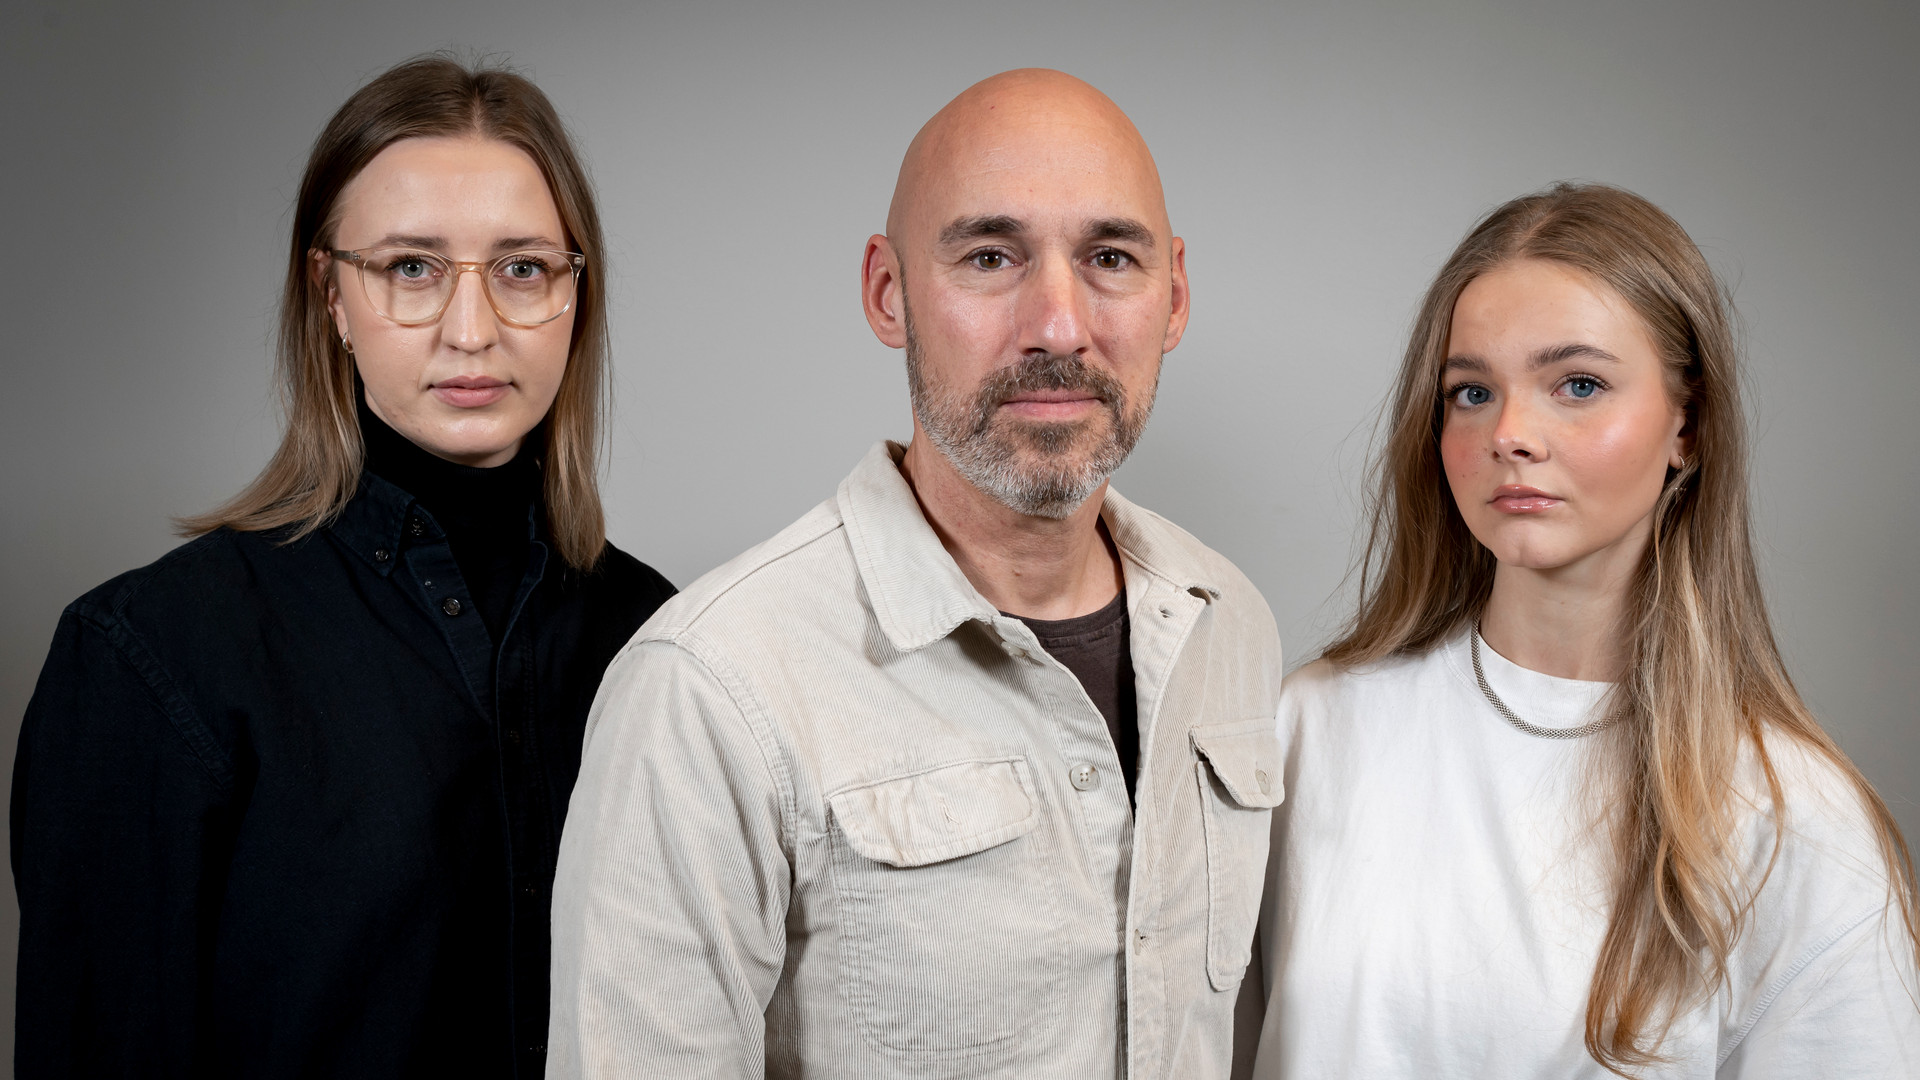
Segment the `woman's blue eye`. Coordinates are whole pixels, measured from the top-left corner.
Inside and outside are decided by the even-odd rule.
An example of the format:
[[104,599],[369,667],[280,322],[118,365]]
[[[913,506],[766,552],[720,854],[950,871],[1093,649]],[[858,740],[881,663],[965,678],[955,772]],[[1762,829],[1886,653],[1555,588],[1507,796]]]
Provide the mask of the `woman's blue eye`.
[[415,259],[404,259],[396,264],[395,268],[402,277],[413,278],[424,276],[428,271],[428,266],[424,261]]
[[1483,386],[1469,384],[1456,389],[1450,395],[1456,404],[1463,406],[1476,406],[1484,404],[1491,400],[1491,392]]
[[1583,399],[1591,397],[1599,388],[1599,384],[1597,380],[1585,377],[1575,377],[1567,382],[1566,386],[1569,394],[1574,397]]

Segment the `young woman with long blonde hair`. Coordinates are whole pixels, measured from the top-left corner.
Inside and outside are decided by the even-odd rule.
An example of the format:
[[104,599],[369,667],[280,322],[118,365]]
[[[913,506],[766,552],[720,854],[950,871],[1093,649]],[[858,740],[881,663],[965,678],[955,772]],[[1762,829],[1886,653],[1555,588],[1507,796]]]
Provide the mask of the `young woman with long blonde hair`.
[[1270,991],[1257,1071],[1264,1078],[1393,1077],[1912,1077],[1920,1074],[1915,878],[1911,859],[1888,809],[1801,702],[1775,647],[1750,545],[1746,440],[1728,301],[1681,226],[1644,199],[1610,186],[1565,184],[1500,206],[1470,233],[1441,270],[1420,311],[1389,412],[1356,618],[1346,634],[1285,684],[1279,722],[1290,753],[1262,934]]

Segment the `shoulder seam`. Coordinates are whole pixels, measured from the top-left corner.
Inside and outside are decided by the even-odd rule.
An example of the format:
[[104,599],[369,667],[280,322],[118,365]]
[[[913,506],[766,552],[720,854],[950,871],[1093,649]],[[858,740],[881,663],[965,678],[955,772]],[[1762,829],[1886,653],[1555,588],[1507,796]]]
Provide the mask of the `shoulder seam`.
[[698,635],[684,632],[672,640],[659,640],[660,644],[679,650],[702,667],[725,693],[747,728],[779,793],[781,812],[781,834],[790,860],[794,858],[797,833],[797,801],[792,774],[773,734],[767,713],[734,666],[707,646],[707,642]]
[[201,721],[186,695],[120,616],[117,608],[109,618],[76,607],[70,608],[75,617],[92,625],[106,636],[108,642],[140,677],[154,701],[210,780],[221,792],[227,792],[234,782],[231,761],[220,748],[210,729]]
[[1884,905],[1867,911],[1817,942],[1766,988],[1735,1035],[1719,1052],[1715,1065],[1716,1072],[1765,1016],[1775,1001],[1804,970],[1841,940],[1853,932],[1870,919],[1885,910]]
[[228,537],[229,530],[222,528],[195,538],[170,549],[148,564],[130,570],[107,582],[103,586],[118,584],[110,593],[99,597],[100,589],[93,590],[76,600],[69,608],[79,614],[83,608],[106,612],[106,616],[90,615],[88,620],[105,631],[108,627],[107,620],[117,620],[141,589],[154,577],[186,559],[203,557],[207,549]]
[[[678,642],[693,629],[694,625],[723,597],[767,568],[832,533],[844,528],[844,520],[837,518],[819,528],[792,538],[779,549],[767,552],[749,566],[738,569],[731,578],[717,585],[698,600],[698,604],[643,639],[667,642]],[[688,591],[675,592],[675,597],[687,597]],[[793,524],[805,521],[805,516]],[[807,517],[818,511],[818,506]],[[689,589],[697,587],[696,581]]]

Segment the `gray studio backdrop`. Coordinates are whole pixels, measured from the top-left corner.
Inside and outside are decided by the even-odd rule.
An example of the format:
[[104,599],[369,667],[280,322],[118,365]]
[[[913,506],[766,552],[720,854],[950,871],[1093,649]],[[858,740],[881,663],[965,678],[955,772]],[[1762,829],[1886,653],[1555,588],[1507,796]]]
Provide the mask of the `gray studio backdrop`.
[[[1920,33],[1912,4],[1475,2],[1182,5],[1123,3],[536,5],[509,3],[100,5],[13,0],[0,18],[7,84],[1,189],[8,214],[0,441],[0,767],[11,762],[17,725],[61,607],[84,590],[171,547],[168,515],[210,507],[253,475],[276,440],[268,342],[293,194],[310,140],[351,89],[395,60],[438,47],[507,57],[549,91],[585,147],[608,223],[618,402],[606,482],[613,540],[683,584],[824,499],[873,439],[909,432],[901,357],[873,340],[860,315],[855,281],[863,240],[881,225],[899,155],[921,121],[969,82],[1009,66],[1054,65],[1091,80],[1130,112],[1159,158],[1176,230],[1187,238],[1195,304],[1190,333],[1167,361],[1155,420],[1117,485],[1235,559],[1268,596],[1294,664],[1308,657],[1342,615],[1369,430],[1424,283],[1469,224],[1498,201],[1563,177],[1607,179],[1651,196],[1688,227],[1734,290],[1746,324],[1763,565],[1784,650],[1810,703],[1893,804],[1910,834],[1919,832],[1920,576],[1912,553],[1920,509],[1920,347],[1910,325],[1920,294],[1920,200],[1915,199]],[[11,972],[17,913],[2,890],[0,962]]]

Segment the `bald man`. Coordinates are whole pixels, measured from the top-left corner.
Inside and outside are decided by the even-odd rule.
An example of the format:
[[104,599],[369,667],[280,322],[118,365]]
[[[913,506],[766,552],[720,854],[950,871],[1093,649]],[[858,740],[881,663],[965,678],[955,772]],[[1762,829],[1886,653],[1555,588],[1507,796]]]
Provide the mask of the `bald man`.
[[875,335],[906,354],[914,424],[909,444],[878,443],[827,500],[785,531],[693,584],[652,618],[608,671],[593,712],[555,884],[549,1077],[1226,1078],[1233,1061],[1234,998],[1245,977],[1263,879],[1270,810],[1283,797],[1273,717],[1282,664],[1274,622],[1260,594],[1225,558],[1107,487],[1148,421],[1162,356],[1179,342],[1189,314],[1183,242],[1171,232],[1155,165],[1133,124],[1100,92],[1059,72],[1017,70],[974,85],[933,117],[907,149],[886,227],[865,246],[861,298]]

